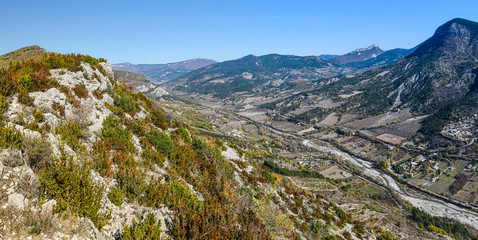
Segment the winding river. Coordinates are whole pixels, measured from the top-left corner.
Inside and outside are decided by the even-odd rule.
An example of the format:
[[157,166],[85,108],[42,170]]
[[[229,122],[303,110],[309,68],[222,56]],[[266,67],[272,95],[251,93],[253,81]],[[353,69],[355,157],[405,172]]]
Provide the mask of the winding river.
[[469,225],[475,228],[478,226],[478,213],[469,210],[441,200],[423,198],[421,197],[413,196],[403,191],[392,177],[375,169],[370,162],[364,160],[350,155],[337,149],[323,146],[317,145],[309,140],[303,140],[302,143],[306,146],[314,149],[318,151],[334,155],[348,161],[364,170],[365,174],[376,179],[381,179],[388,187],[390,189],[395,192],[403,199],[410,202],[414,206],[434,216],[451,218],[456,220],[463,224]]

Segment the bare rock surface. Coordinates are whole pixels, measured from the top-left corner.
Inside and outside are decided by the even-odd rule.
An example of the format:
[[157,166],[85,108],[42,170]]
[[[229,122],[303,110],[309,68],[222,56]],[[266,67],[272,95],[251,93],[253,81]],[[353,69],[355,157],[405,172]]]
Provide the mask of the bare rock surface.
[[8,204],[15,207],[19,209],[24,209],[28,204],[28,199],[25,198],[22,194],[18,193],[13,193],[8,196]]

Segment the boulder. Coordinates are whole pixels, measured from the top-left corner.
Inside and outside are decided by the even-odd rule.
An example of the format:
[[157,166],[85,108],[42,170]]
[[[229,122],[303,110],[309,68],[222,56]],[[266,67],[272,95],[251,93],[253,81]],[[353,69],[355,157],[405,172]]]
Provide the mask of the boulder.
[[53,210],[56,204],[57,204],[56,200],[52,199],[45,203],[41,206],[41,215],[44,216],[49,216],[53,214]]
[[8,196],[8,204],[14,206],[19,209],[23,209],[22,210],[28,205],[28,201],[22,194],[18,193],[14,193]]

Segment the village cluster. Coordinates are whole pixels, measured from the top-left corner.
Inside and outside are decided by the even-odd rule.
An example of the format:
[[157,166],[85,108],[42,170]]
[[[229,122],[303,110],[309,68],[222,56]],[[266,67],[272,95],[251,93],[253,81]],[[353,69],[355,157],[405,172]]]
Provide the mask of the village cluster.
[[[443,136],[462,141],[470,140],[473,137],[475,121],[478,120],[478,114],[475,114],[471,117],[469,117],[456,122],[445,125],[441,132]],[[475,135],[478,135],[478,130],[475,130]]]

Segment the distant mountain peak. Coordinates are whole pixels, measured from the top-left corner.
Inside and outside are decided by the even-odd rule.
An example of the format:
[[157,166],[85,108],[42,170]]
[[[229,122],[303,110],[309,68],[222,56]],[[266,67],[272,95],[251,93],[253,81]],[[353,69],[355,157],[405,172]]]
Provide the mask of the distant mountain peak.
[[374,50],[378,50],[382,51],[378,45],[377,44],[373,44],[368,47],[366,48],[360,48],[353,51],[350,53],[356,53],[361,52]]
[[360,48],[353,51],[347,54],[335,57],[336,58],[331,59],[331,63],[332,62],[339,65],[345,65],[343,64],[358,62],[366,60],[372,58],[376,57],[384,52],[381,48],[380,50],[379,45],[373,44],[366,48]]

